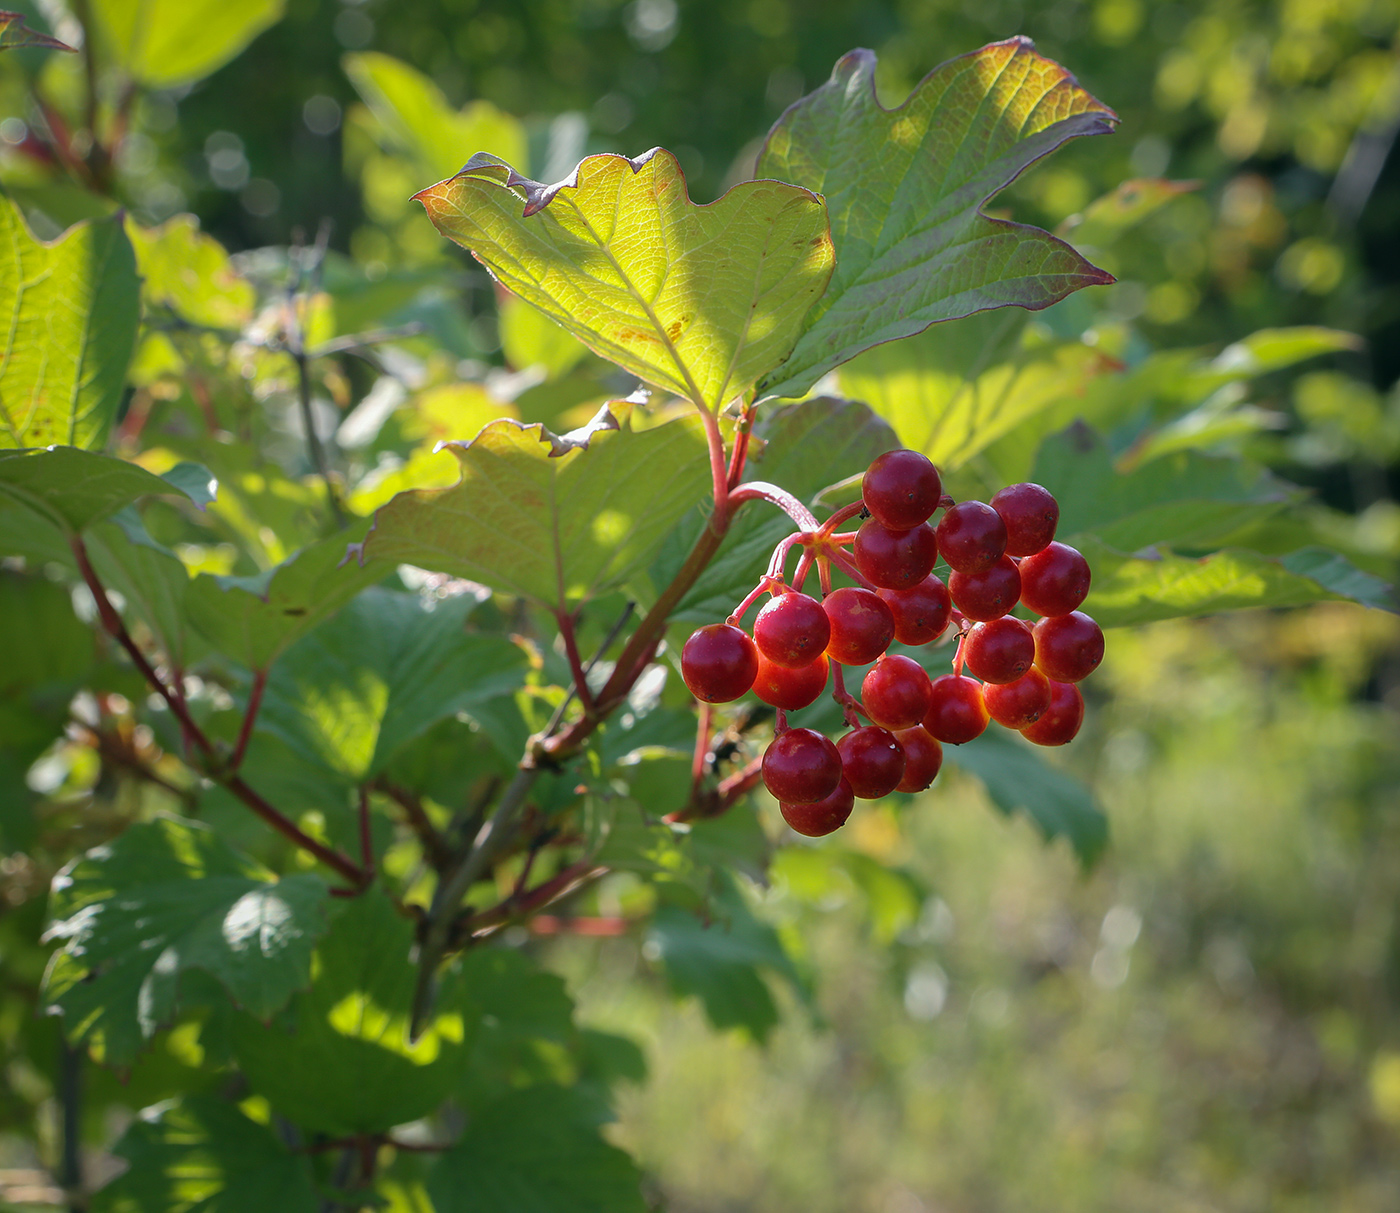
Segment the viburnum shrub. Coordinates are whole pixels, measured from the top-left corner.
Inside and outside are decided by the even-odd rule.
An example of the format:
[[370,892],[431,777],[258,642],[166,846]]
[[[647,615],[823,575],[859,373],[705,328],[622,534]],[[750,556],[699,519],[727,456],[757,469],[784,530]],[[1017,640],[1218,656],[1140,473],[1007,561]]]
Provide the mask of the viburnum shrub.
[[[1110,132],[1116,117],[1022,38],[988,45],[934,69],[894,111],[876,102],[873,54],[855,50],[771,129],[750,180],[698,205],[672,153],[592,154],[552,185],[528,177],[525,126],[481,102],[454,111],[428,79],[383,54],[348,55],[344,69],[365,103],[345,115],[374,215],[406,180],[431,221],[491,276],[448,259],[386,264],[424,243],[397,211],[351,240],[365,265],[317,240],[230,255],[185,215],[149,227],[131,207],[123,139],[143,122],[142,89],[170,99],[235,54],[273,9],[187,0],[177,36],[111,24],[112,5],[76,6],[87,58],[0,156],[0,179],[24,187],[0,201],[0,303],[8,328],[0,385],[0,780],[6,987],[49,1013],[0,1018],[8,1103],[47,1152],[52,1101],[66,1130],[51,1160],[58,1183],[95,1210],[397,1208],[641,1211],[636,1167],[598,1134],[609,1085],[646,1072],[635,1044],[576,1022],[570,995],[531,941],[573,935],[610,938],[724,1026],[763,1038],[778,1018],[768,981],[804,982],[759,905],[763,874],[791,857],[865,873],[871,856],[792,836],[830,834],[861,800],[920,793],[947,762],[1091,863],[1107,834],[1090,791],[1033,747],[1064,745],[1085,720],[1079,687],[1104,656],[1101,626],[1340,596],[1381,603],[1385,590],[1296,519],[1269,530],[1299,496],[1213,442],[1249,377],[1349,343],[1325,330],[1276,331],[1221,358],[1178,351],[1148,356],[1092,304],[1031,319],[1077,290],[1113,281],[1067,239],[984,213],[989,198],[1070,137]],[[1118,237],[1180,190],[1139,181],[1092,206],[1064,235],[1110,254]],[[915,920],[926,892],[904,871],[881,902],[886,939]],[[114,1151],[130,1167],[95,1195],[81,1169],[81,1145]],[[0,13],[0,46],[63,47]],[[124,1081],[86,1080],[99,1063]]]

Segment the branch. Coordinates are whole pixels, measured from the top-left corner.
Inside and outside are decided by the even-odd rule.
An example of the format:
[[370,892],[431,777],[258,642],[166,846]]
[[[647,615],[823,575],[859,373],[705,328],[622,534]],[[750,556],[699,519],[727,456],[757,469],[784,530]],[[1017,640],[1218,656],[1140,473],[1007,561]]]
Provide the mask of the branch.
[[230,774],[236,772],[242,763],[260,706],[267,679],[266,668],[255,671],[252,682],[248,702],[235,746],[226,768]]
[[417,837],[429,865],[440,874],[450,866],[455,858],[454,853],[444,837],[432,823],[419,797],[409,790],[387,782],[381,779],[376,787],[403,809],[406,823]]

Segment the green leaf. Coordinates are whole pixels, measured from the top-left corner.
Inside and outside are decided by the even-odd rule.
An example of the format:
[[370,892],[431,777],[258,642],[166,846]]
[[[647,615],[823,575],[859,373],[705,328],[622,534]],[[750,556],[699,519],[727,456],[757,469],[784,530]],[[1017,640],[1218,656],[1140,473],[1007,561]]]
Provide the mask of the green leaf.
[[888,112],[878,102],[874,84],[876,57],[868,50],[855,50],[838,60],[830,81],[788,109],[773,128],[757,165],[757,175],[800,184],[826,197],[838,262],[828,290],[808,314],[805,330],[789,358],[760,384],[762,394],[800,396],[828,371],[874,345],[918,333],[931,324],[995,307],[1044,308],[1082,287],[1110,282],[1111,276],[1087,263],[1070,245],[1038,229],[985,216],[981,207],[1036,161],[1076,136],[1112,132],[1117,116],[1087,93],[1061,66],[1036,54],[1029,39],[1016,37],[959,57],[933,69],[899,108]]
[[1281,556],[1268,556],[1248,550],[1229,548],[1198,559],[1164,553],[1153,558],[1133,558],[1090,543],[1083,548],[1094,572],[1094,582],[1083,609],[1107,628],[1256,607],[1289,607],[1342,598],[1393,612],[1397,608],[1393,586],[1353,566],[1343,555],[1321,548],[1306,548]]
[[293,645],[271,669],[257,730],[276,735],[300,754],[310,756],[329,771],[358,782],[378,775],[407,744],[443,719],[523,685],[526,655],[501,633],[468,634],[465,625],[481,599],[466,594],[431,604],[418,595],[371,588],[346,605],[338,614]]
[[176,555],[152,540],[134,509],[127,507],[108,522],[95,526],[84,539],[90,559],[102,585],[121,596],[126,611],[134,612],[152,632],[163,651],[178,668],[186,668],[191,653],[184,601],[189,583],[188,571]]
[[479,1111],[458,1143],[443,1156],[429,1177],[428,1190],[436,1213],[643,1213],[648,1207],[640,1193],[640,1174],[629,1157],[599,1137],[597,1103],[584,1092],[549,1086],[536,1086],[507,1094]]
[[65,445],[35,450],[0,450],[0,500],[7,497],[63,531],[79,532],[107,518],[144,497],[152,495],[187,496],[193,487],[183,475],[181,484],[152,474],[140,466],[117,458]]
[[[754,430],[764,445],[755,444],[745,469],[748,477],[780,484],[809,506],[824,488],[860,473],[877,455],[901,445],[893,430],[864,404],[837,398],[823,397],[766,412]],[[773,547],[793,529],[790,519],[778,509],[761,502],[745,504],[719,552],[670,617],[677,622],[710,623],[724,618],[764,572]],[[688,516],[666,544],[648,576],[652,586],[664,588],[681,566],[706,518],[697,510]],[[841,504],[858,496],[857,486],[839,499]]]
[[1115,189],[1093,201],[1082,213],[1070,216],[1056,232],[1080,249],[1108,247],[1151,215],[1184,194],[1199,189],[1200,182],[1166,180],[1158,178],[1140,178],[1121,182]]
[[1060,401],[1080,398],[1089,382],[1117,365],[1083,342],[1052,340],[1028,326],[1023,312],[1001,311],[968,317],[955,323],[937,325],[914,337],[877,346],[844,365],[838,374],[842,392],[867,403],[894,427],[903,446],[922,451],[945,472],[955,471],[1000,438]]
[[190,623],[214,648],[251,669],[265,669],[288,645],[320,623],[366,586],[382,578],[389,569],[378,562],[347,558],[346,536],[333,536],[302,549],[274,568],[252,577],[198,575],[191,581],[185,598]]
[[101,36],[107,57],[135,82],[147,88],[168,88],[202,79],[236,56],[252,39],[283,16],[284,0],[146,0],[90,0],[90,10]]
[[66,865],[54,879],[50,905],[53,921],[44,938],[67,941],[54,957],[44,982],[49,1003],[63,1013],[69,1038],[90,1041],[109,1065],[129,1065],[142,1045],[175,1013],[181,971],[198,968],[218,978],[235,1001],[255,1015],[269,1016],[310,979],[311,945],[325,927],[323,912],[327,889],[319,877],[305,873],[276,879],[257,864],[236,853],[201,823],[164,816],[129,827],[119,838]]
[[831,277],[833,254],[823,201],[809,190],[777,181],[748,181],[735,186],[716,202],[702,207],[691,202],[676,157],[661,148],[632,159],[606,153],[585,158],[566,181],[549,186],[525,178],[495,156],[477,155],[454,177],[417,194],[438,229],[474,254],[499,282],[555,320],[596,353],[653,385],[713,411],[747,392],[757,379],[788,355],[805,316]]
[[1150,461],[1122,474],[1115,470],[1102,439],[1086,426],[1077,425],[1043,443],[1031,479],[1049,489],[1061,505],[1056,538],[1075,546],[1091,537],[1118,551],[1131,552],[1156,544],[1202,549],[1220,542],[1239,528],[1265,520],[1300,494],[1259,467],[1241,461],[1184,451]]
[[237,1018],[233,1044],[239,1066],[256,1092],[267,1098],[274,1108],[305,1129],[337,1135],[380,1132],[432,1113],[461,1080],[477,1019],[462,999],[460,983],[446,977],[440,984],[436,1016],[415,1044],[408,1041],[409,1013],[416,971],[409,961],[414,926],[377,887],[353,900],[339,915],[316,949],[315,980],[310,989],[294,998],[286,1013],[267,1025],[247,1014]]
[[914,876],[904,870],[890,867],[868,856],[831,844],[812,846],[788,846],[779,851],[772,866],[772,878],[783,883],[798,899],[817,906],[844,903],[853,889],[862,895],[872,935],[881,946],[889,946],[903,931],[917,923],[928,891]]
[[1046,763],[1028,743],[999,728],[990,729],[977,739],[964,745],[944,747],[946,760],[980,778],[996,808],[1008,816],[1022,810],[1048,840],[1065,836],[1084,866],[1092,865],[1102,852],[1108,840],[1108,821],[1090,789],[1071,775]]
[[52,36],[27,28],[23,14],[11,12],[0,12],[0,49],[24,47],[39,47],[67,51],[76,53],[74,48]]
[[139,291],[133,252],[118,215],[79,223],[51,243],[39,241],[30,234],[15,204],[0,198],[0,311],[6,335],[0,362],[0,447],[37,447],[60,443],[87,448],[101,447],[120,401],[125,373],[133,352],[139,316]]
[[440,180],[457,171],[474,153],[484,151],[511,163],[524,163],[528,150],[524,124],[485,101],[474,101],[459,111],[453,110],[434,81],[401,61],[384,54],[369,52],[344,56],[345,73],[380,124],[393,147],[412,156],[425,179]]
[[548,606],[570,608],[620,583],[649,560],[681,516],[701,499],[710,483],[705,443],[697,418],[687,416],[642,431],[634,427],[630,406],[614,403],[603,408],[590,426],[558,438],[540,425],[523,425],[505,418],[489,424],[472,442],[448,444],[462,464],[462,479],[455,487],[401,493],[378,512],[362,553],[383,562],[406,563],[475,580]]
[[179,214],[156,228],[143,228],[128,217],[125,230],[133,246],[142,283],[142,296],[147,307],[154,305],[166,308],[190,324],[238,331],[252,316],[257,296],[251,283],[234,270],[227,252],[216,240],[200,232],[197,217]]
[[307,1157],[294,1155],[269,1128],[250,1119],[231,1104],[212,1096],[191,1095],[142,1110],[113,1148],[113,1152],[129,1164],[127,1171],[101,1189],[93,1198],[93,1213],[305,1213],[316,1213],[322,1206],[313,1187]]
[[499,303],[499,322],[502,351],[510,365],[518,370],[538,369],[548,381],[561,377],[574,367],[589,352],[583,344],[539,311],[514,295],[506,295]]

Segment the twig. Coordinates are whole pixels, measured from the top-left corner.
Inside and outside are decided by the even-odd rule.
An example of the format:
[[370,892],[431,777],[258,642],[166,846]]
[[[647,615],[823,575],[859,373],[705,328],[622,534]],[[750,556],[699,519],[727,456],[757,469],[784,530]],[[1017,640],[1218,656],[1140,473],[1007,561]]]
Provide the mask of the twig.
[[307,359],[316,359],[343,353],[354,353],[363,348],[396,340],[420,335],[428,330],[423,322],[414,322],[399,327],[374,330],[338,337],[306,351]]
[[267,678],[266,668],[255,671],[251,684],[248,702],[234,749],[230,757],[227,768],[229,773],[235,773],[242,764],[251,736],[263,695]]
[[367,888],[373,880],[376,867],[372,836],[372,825],[368,786],[361,786],[359,793],[358,812],[361,855],[361,864],[364,884]]
[[72,1047],[61,1031],[59,1037],[59,1067],[58,1098],[60,1114],[61,1157],[58,1180],[67,1197],[70,1213],[79,1213],[86,1208],[81,1161],[82,1085],[82,1049]]
[[593,709],[593,698],[587,683],[587,675],[582,665],[574,629],[574,616],[562,607],[557,607],[555,613],[556,622],[559,629],[573,678],[573,687],[586,713]]
[[[605,654],[635,612],[636,602],[628,601],[621,615],[589,662],[579,671],[575,665],[574,682],[551,717],[542,734],[546,738],[551,737],[559,726],[568,707],[580,685],[587,689],[587,679],[598,662]],[[596,699],[589,690],[587,701],[580,692],[579,698],[584,705],[584,715],[587,719],[598,714]],[[572,626],[565,641],[567,651],[572,641]],[[577,659],[576,645],[570,664],[574,665]]]
[[444,837],[432,823],[419,797],[408,789],[380,780],[376,786],[403,810],[406,822],[418,839],[429,865],[440,873],[452,864],[455,854]]

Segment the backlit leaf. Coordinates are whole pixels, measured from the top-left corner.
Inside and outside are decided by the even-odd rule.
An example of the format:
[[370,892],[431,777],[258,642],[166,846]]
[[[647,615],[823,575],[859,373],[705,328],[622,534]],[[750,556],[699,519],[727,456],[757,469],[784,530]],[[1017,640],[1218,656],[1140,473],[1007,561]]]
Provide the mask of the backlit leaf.
[[662,389],[713,410],[744,393],[791,350],[805,314],[824,289],[832,270],[832,249],[823,201],[806,189],[776,181],[746,181],[705,207],[691,203],[676,157],[661,148],[634,159],[608,154],[586,157],[567,180],[551,186],[529,180],[496,157],[476,154],[459,174],[416,195],[439,230],[473,253],[503,285],[556,321],[596,353]]
[[641,431],[631,428],[629,405],[612,403],[586,429],[559,438],[542,427],[503,419],[489,424],[472,442],[450,444],[462,465],[462,479],[455,487],[404,492],[379,511],[362,549],[365,557],[387,563],[406,563],[478,581],[550,606],[572,606],[618,584],[648,560],[681,516],[702,499],[710,483],[705,443],[697,418],[683,418]]
[[81,532],[146,496],[182,496],[200,505],[204,496],[194,485],[202,482],[206,489],[212,480],[207,472],[187,478],[185,472],[175,481],[152,474],[134,463],[69,446],[54,446],[46,449],[0,450],[0,500],[7,499],[63,532]]
[[1081,287],[1113,281],[1064,242],[1036,228],[987,217],[980,208],[1036,161],[1076,136],[1112,132],[1117,116],[1082,89],[1064,68],[1038,55],[1028,39],[1016,37],[959,57],[934,69],[899,108],[888,112],[877,102],[873,53],[854,50],[838,61],[830,81],[788,109],[772,130],[757,165],[757,175],[800,184],[826,197],[838,262],[829,288],[808,315],[805,330],[787,361],[763,379],[761,393],[783,396],[800,395],[828,371],[873,345],[918,333],[934,323],[1005,305],[1042,309]]
[[39,47],[74,52],[76,49],[49,35],[27,28],[23,14],[12,12],[0,11],[0,49],[22,47]]
[[97,1044],[104,1063],[129,1065],[142,1045],[173,1016],[178,1002],[181,971],[198,968],[219,979],[233,1000],[254,1015],[269,1016],[310,980],[311,945],[325,928],[326,885],[317,875],[301,874],[276,879],[258,865],[233,851],[204,824],[170,817],[130,826],[119,838],[66,865],[54,879],[50,907],[54,920],[45,938],[66,941],[54,957],[45,980],[47,1000],[63,1012],[68,1036]]
[[0,447],[37,447],[60,443],[86,448],[101,447],[120,401],[125,373],[133,351],[139,315],[139,294],[134,255],[118,215],[80,223],[52,242],[38,241],[30,234],[15,204],[0,198],[0,318],[6,335],[0,354]]
[[156,228],[143,228],[128,218],[125,230],[133,245],[142,282],[142,295],[147,308],[156,305],[166,308],[191,324],[237,330],[250,319],[257,299],[252,284],[234,270],[228,254],[218,242],[200,231],[197,219],[191,215],[177,215]]
[[90,11],[109,58],[137,83],[149,88],[165,88],[193,82],[209,74],[239,53],[254,37],[282,17],[285,0],[117,0],[90,0]]

